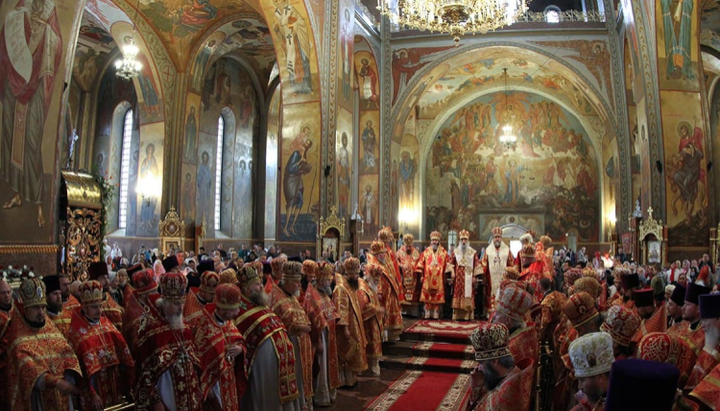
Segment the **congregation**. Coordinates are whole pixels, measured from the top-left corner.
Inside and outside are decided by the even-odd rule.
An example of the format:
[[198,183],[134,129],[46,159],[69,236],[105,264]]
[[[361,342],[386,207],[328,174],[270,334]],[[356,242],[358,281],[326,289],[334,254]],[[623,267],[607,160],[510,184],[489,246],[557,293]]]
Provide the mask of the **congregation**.
[[315,262],[308,251],[290,259],[280,249],[222,250],[196,255],[178,249],[161,256],[143,248],[129,262],[114,248],[105,251],[107,262],[93,262],[81,278],[73,282],[65,275],[28,275],[15,289],[5,278],[0,283],[0,387],[0,402],[13,410],[100,410],[131,404],[135,410],[308,410],[335,404],[338,388],[357,387],[359,374],[379,376],[383,345],[401,339],[403,314],[411,304],[421,305],[424,319],[482,320],[470,337],[476,359],[466,410],[607,410],[630,409],[717,410],[720,403],[720,296],[716,269],[706,256],[699,262],[672,263],[668,269],[596,254],[590,261],[583,252],[554,251],[549,236],[522,235],[522,248],[515,258],[496,227],[487,248],[477,251],[470,246],[468,231],[459,232],[460,244],[450,253],[441,246],[442,235],[435,230],[425,251],[414,247],[412,236],[406,235],[397,251],[392,230],[383,227],[361,260],[346,253],[334,264],[325,256]]

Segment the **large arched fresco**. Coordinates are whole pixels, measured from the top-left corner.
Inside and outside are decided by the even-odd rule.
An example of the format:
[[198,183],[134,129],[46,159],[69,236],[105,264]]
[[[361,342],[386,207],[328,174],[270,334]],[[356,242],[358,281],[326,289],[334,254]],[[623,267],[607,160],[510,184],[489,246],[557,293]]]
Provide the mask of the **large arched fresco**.
[[[488,239],[493,226],[511,223],[518,224],[539,233],[546,233],[558,241],[570,232],[577,232],[580,239],[587,242],[598,242],[600,231],[600,176],[598,172],[598,154],[580,122],[573,114],[556,102],[538,94],[514,91],[508,94],[506,105],[504,92],[496,92],[483,95],[460,108],[445,121],[436,136],[426,162],[425,177],[425,234],[433,230],[468,229],[474,239]],[[506,121],[511,124],[518,138],[516,149],[504,149],[497,140]]]

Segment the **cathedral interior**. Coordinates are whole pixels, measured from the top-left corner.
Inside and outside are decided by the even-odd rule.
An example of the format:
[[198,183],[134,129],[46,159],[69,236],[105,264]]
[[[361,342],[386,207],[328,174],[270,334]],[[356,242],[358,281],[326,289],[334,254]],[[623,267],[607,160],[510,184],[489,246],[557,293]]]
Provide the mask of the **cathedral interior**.
[[[430,231],[441,231],[445,248],[457,242],[457,233],[465,228],[479,249],[486,245],[493,227],[503,227],[503,236],[511,242],[527,231],[550,236],[555,246],[662,261],[717,255],[720,167],[713,167],[720,109],[720,10],[717,1],[641,0],[533,0],[513,24],[483,33],[467,33],[454,42],[452,33],[412,30],[380,13],[377,0],[4,0],[0,6],[0,108],[2,115],[0,162],[0,263],[54,273],[71,258],[95,258],[103,237],[131,256],[140,248],[226,249],[257,244],[280,246],[289,256],[307,250],[334,254],[366,248],[385,225],[398,234],[413,233],[417,244],[428,245]],[[648,236],[640,225],[650,220],[659,227]]]

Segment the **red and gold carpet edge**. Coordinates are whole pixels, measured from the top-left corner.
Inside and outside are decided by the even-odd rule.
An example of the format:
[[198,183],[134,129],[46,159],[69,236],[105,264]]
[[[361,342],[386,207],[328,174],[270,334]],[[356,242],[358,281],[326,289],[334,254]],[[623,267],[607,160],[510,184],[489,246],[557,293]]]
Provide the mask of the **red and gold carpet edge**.
[[463,409],[469,389],[470,377],[465,374],[451,374],[439,372],[421,371],[405,371],[388,389],[373,400],[365,411],[414,411],[425,410],[448,411],[459,411]]

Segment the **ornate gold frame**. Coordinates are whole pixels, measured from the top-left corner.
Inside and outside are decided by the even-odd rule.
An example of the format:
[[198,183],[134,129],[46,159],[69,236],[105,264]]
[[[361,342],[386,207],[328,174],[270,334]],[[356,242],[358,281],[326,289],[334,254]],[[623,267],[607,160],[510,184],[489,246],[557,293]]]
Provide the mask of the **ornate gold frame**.
[[[339,234],[338,243],[338,248],[345,235],[345,221],[337,216],[337,206],[331,206],[329,217],[325,218],[321,217],[319,223],[319,231],[317,235],[316,254],[319,260],[322,253],[322,243],[328,231],[332,229],[337,230]],[[339,255],[339,250],[336,250],[338,257]]]
[[[640,244],[641,252],[641,261],[644,265],[649,263],[649,241],[661,241],[660,261],[658,264],[660,264],[664,266],[667,260],[667,240],[664,235],[665,228],[661,220],[657,220],[653,218],[653,208],[647,208],[648,218],[643,220],[638,227],[638,240]],[[650,236],[655,238],[647,238]]]
[[185,223],[179,216],[176,211],[174,206],[171,206],[170,209],[163,219],[159,223],[160,250],[166,255],[169,250],[171,245],[174,245],[176,250],[185,250]]

